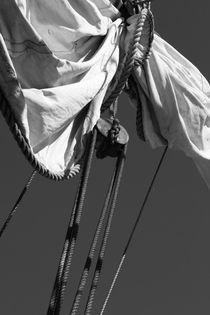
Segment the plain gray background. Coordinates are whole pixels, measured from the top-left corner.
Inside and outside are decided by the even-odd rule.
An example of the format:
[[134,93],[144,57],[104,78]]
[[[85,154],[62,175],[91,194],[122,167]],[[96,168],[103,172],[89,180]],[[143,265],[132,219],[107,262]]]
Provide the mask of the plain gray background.
[[[210,255],[209,251],[210,231],[210,193],[191,160],[185,157],[183,153],[169,150],[137,231],[128,252],[127,258],[105,313],[107,315],[199,315],[208,315],[210,311]],[[55,183],[37,175],[28,194],[0,243],[0,315],[45,315],[48,305],[71,207],[78,178],[62,183]],[[119,112],[121,123],[129,130],[130,140],[127,161],[111,236],[97,301],[93,314],[97,315],[124,246],[133,225],[143,198],[163,149],[152,150],[137,138],[135,128],[135,111],[129,104],[126,96],[122,94]],[[209,38],[210,19],[209,21],[210,2],[206,0],[201,1],[187,0],[183,1],[155,0],[152,7],[155,18],[157,31],[200,69],[209,81],[210,73],[209,57],[210,53]],[[64,314],[68,314],[69,307],[90,241],[93,228],[97,218],[114,161],[108,158],[104,161],[96,161],[92,175],[87,201],[87,206],[83,217],[77,252],[73,265],[73,274],[67,295]],[[0,141],[1,145],[0,164],[1,184],[0,223],[4,220],[25,183],[32,170],[15,143],[4,121],[0,117]]]

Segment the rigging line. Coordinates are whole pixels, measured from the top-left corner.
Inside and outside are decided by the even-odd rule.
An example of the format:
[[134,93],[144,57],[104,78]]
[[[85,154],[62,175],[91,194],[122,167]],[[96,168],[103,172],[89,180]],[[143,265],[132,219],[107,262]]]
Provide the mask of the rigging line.
[[66,289],[67,283],[69,276],[69,272],[74,251],[78,234],[82,213],[83,211],[87,188],[93,157],[96,141],[97,136],[97,132],[96,128],[94,128],[90,146],[89,151],[86,162],[86,166],[83,174],[82,179],[81,185],[78,196],[76,213],[75,218],[72,229],[72,237],[70,245],[69,250],[67,253],[66,259],[64,267],[61,285],[60,293],[60,297],[57,304],[55,311],[55,315],[59,315],[60,313],[61,306],[63,302]]
[[[72,211],[70,216],[69,223],[67,227],[67,230],[64,243],[63,248],[59,262],[59,264],[53,289],[52,291],[49,305],[47,315],[53,315],[55,311],[55,307],[56,307],[58,301],[61,284],[63,271],[65,266],[67,253],[69,250],[70,243],[72,239],[73,227],[75,220],[78,201],[79,194],[82,184],[83,179],[83,175],[82,175],[85,171],[85,167],[86,167],[85,161],[83,165],[83,169],[80,178],[79,183],[74,202]],[[88,154],[86,154],[86,159],[88,158]]]
[[[60,260],[59,265],[53,290],[51,297],[50,304],[48,310],[48,315],[54,315],[57,310],[57,313],[59,308],[60,310],[61,302],[58,301],[61,299],[61,290],[63,283],[64,272],[68,267],[68,271],[69,271],[74,250],[75,244],[75,240],[73,240],[73,237],[75,233],[77,234],[75,226],[75,222],[78,211],[78,209],[79,195],[81,199],[81,192],[82,188],[84,185],[84,179],[88,177],[84,175],[87,173],[88,167],[87,163],[87,159],[89,159],[90,153],[94,154],[89,151],[86,155],[86,160],[85,160],[82,174],[80,178],[79,188],[76,196],[70,220],[69,226],[68,226],[64,244],[62,254]],[[95,146],[94,141],[95,143],[95,137],[97,136],[94,136],[94,140],[92,137],[92,146],[90,149]],[[71,253],[70,257],[66,257],[70,254],[68,253]],[[59,302],[60,306],[57,306]],[[75,236],[74,238],[78,236],[76,235]]]
[[9,214],[0,231],[0,239],[8,226],[15,213],[24,197],[24,196],[28,190],[36,174],[36,173],[35,169],[30,176],[28,180],[20,194],[12,209]]
[[84,314],[86,315],[90,315],[92,311],[94,301],[102,269],[104,260],[105,253],[110,232],[113,218],[116,206],[116,203],[120,185],[121,180],[124,166],[125,162],[125,158],[127,149],[127,145],[125,145],[124,149],[119,156],[117,162],[117,176],[114,189],[108,217],[105,229],[103,236],[102,244],[101,245],[96,266],[91,285],[85,310]]
[[88,254],[83,270],[81,276],[80,281],[78,285],[74,300],[71,309],[70,314],[72,315],[76,315],[79,309],[82,296],[84,292],[87,282],[89,274],[90,269],[92,264],[99,238],[101,234],[101,231],[103,227],[105,218],[108,210],[108,208],[113,191],[117,173],[117,164],[114,170],[106,197],[103,208],[102,209],[98,223],[94,234]]
[[82,163],[83,163],[83,167],[81,176],[80,177],[78,187],[75,198],[72,211],[70,216],[69,223],[67,227],[67,230],[64,243],[63,248],[59,262],[59,264],[53,289],[51,295],[50,302],[48,308],[47,315],[53,315],[55,311],[55,308],[58,302],[59,294],[61,286],[62,276],[67,257],[67,252],[69,252],[69,248],[71,245],[71,251],[73,248],[74,244],[70,245],[72,239],[73,227],[75,220],[78,201],[79,193],[81,189],[84,176],[83,175],[85,171],[87,165],[86,164],[88,156],[88,152],[87,152]]
[[[55,307],[57,303],[58,300],[59,290],[61,284],[61,280],[65,262],[69,244],[70,242],[70,237],[72,233],[72,229],[76,212],[76,203],[77,203],[79,188],[75,199],[75,200],[73,208],[67,229],[66,235],[63,248],[59,262],[59,264],[53,289],[51,296],[50,303],[48,309],[47,315],[53,315],[55,311]],[[80,181],[80,186],[81,184],[81,179]]]
[[56,315],[60,314],[61,307],[63,302],[66,288],[69,275],[70,268],[75,247],[83,208],[84,204],[89,176],[94,152],[97,134],[97,130],[94,128],[92,136],[90,140],[91,142],[88,153],[87,153],[81,178],[79,190],[75,202],[70,221],[70,224],[68,228],[62,253],[54,285],[53,292],[51,296],[50,304],[48,310],[47,315]]
[[107,294],[101,310],[100,315],[103,315],[108,302],[112,292],[115,284],[118,278],[119,274],[121,270],[126,257],[127,252],[135,232],[142,215],[143,212],[145,208],[145,206],[149,197],[154,184],[162,164],[166,155],[168,148],[168,146],[166,146],[162,154],[159,162],[157,167],[150,184],[142,204],[137,218],[135,222],[134,226],[132,230],[129,238],[126,245],[116,272],[114,276],[113,280],[109,289],[108,294]]

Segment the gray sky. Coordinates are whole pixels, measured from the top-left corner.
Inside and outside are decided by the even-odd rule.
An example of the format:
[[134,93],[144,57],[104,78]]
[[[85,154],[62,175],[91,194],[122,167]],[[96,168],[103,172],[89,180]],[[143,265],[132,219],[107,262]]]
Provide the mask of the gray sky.
[[[183,155],[183,153],[169,150],[137,231],[128,252],[127,258],[105,313],[107,315],[139,315],[206,315],[210,313],[210,255],[209,251],[210,231],[210,193],[191,160]],[[45,315],[47,309],[70,211],[78,178],[62,183],[55,183],[37,175],[29,192],[15,217],[0,243],[0,315]],[[97,298],[95,313],[97,314],[116,267],[150,181],[163,149],[153,150],[137,139],[135,128],[135,112],[124,94],[121,99],[119,116],[122,124],[129,130],[130,140],[127,160],[111,236],[102,281]],[[153,5],[157,31],[200,69],[210,82],[209,57],[210,53],[209,36],[209,21],[210,1],[203,0],[202,5],[193,0],[178,1],[156,0]],[[0,118],[1,128],[0,139],[2,146],[0,157],[1,173],[1,190],[0,223],[5,218],[32,170],[15,143],[4,121]],[[85,255],[88,249],[91,233],[97,218],[109,178],[107,174],[112,168],[114,160],[109,159],[105,161],[96,161],[92,175],[87,201],[87,205],[82,222],[81,233],[77,252],[73,266],[74,272],[71,281],[64,313],[68,315],[69,305]]]

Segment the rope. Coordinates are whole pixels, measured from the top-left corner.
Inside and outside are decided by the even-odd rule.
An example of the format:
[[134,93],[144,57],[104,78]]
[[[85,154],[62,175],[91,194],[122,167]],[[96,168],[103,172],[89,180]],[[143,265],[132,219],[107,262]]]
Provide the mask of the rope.
[[7,218],[0,231],[0,239],[8,226],[15,213],[24,197],[24,196],[28,190],[36,174],[36,171],[33,171],[27,182],[19,196],[12,209]]
[[92,310],[93,305],[95,296],[99,281],[103,265],[105,253],[107,245],[108,238],[110,233],[111,226],[114,213],[116,207],[116,203],[119,190],[120,183],[122,176],[125,160],[125,156],[127,149],[127,145],[126,145],[121,153],[118,158],[117,163],[117,173],[116,177],[115,186],[113,189],[113,194],[106,226],[104,231],[103,238],[98,257],[95,270],[92,281],[91,286],[89,293],[88,299],[85,310],[85,315],[90,315]]
[[81,298],[84,292],[84,290],[86,286],[89,273],[95,254],[96,247],[104,224],[105,216],[106,216],[110,200],[113,190],[115,181],[116,179],[117,169],[116,167],[112,176],[111,180],[107,194],[100,216],[94,235],[84,267],[82,273],[80,280],[71,309],[70,314],[72,315],[76,315],[78,311],[80,304]]
[[[55,311],[55,308],[57,304],[59,298],[59,294],[61,285],[62,277],[63,272],[67,254],[70,245],[72,232],[73,227],[73,223],[75,219],[76,209],[76,204],[78,196],[78,193],[77,195],[72,212],[69,225],[67,229],[67,231],[64,244],[62,253],[60,259],[59,265],[55,281],[53,289],[51,296],[50,303],[48,309],[47,315],[53,315]],[[72,244],[71,251],[73,246]]]
[[56,277],[48,309],[47,315],[56,315],[60,314],[60,312],[64,297],[67,283],[69,275],[70,268],[75,247],[80,224],[83,207],[86,194],[88,181],[94,152],[97,134],[97,130],[94,128],[89,151],[86,156],[86,159],[81,177],[80,185],[75,202],[71,216],[69,225],[66,236],[62,253],[60,260]]
[[[149,57],[152,44],[153,40],[154,25],[154,21],[153,16],[149,8],[145,7],[141,11],[138,18],[136,23],[134,35],[132,40],[130,41],[128,51],[122,63],[120,63],[120,66],[115,76],[116,80],[113,90],[103,104],[101,110],[103,112],[110,107],[119,96],[123,90],[130,75],[135,65],[142,65]],[[141,59],[137,60],[135,59],[139,49],[139,45],[144,27],[147,18],[149,22],[150,32],[147,49],[146,48],[144,53]]]
[[66,174],[63,175],[55,174],[50,171],[36,159],[29,144],[27,140],[23,135],[21,130],[16,121],[15,115],[13,113],[10,107],[9,103],[3,95],[4,94],[0,94],[1,99],[0,102],[0,110],[8,125],[13,136],[22,152],[33,168],[39,173],[44,176],[48,178],[56,181],[60,181],[66,179]]
[[[153,22],[153,17],[151,12],[149,6],[143,8],[139,17],[136,24],[136,29],[133,40],[130,41],[128,52],[125,57],[124,61],[119,68],[118,73],[114,76],[116,77],[116,81],[114,85],[114,89],[111,94],[102,106],[102,112],[108,108],[117,98],[121,93],[132,70],[135,64],[142,64],[148,58],[152,43],[153,39],[153,31],[154,27]],[[30,146],[28,141],[22,133],[22,131],[18,124],[14,113],[13,113],[8,100],[1,92],[0,95],[1,99],[0,106],[0,110],[6,121],[12,133],[14,138],[18,144],[22,152],[34,169],[42,175],[50,179],[58,181],[68,179],[73,176],[78,172],[78,168],[73,168],[68,176],[65,174],[56,174],[50,171],[41,163],[36,159]],[[135,56],[138,50],[138,45],[140,41],[144,25],[147,18],[148,18],[150,27],[150,33],[147,50],[141,60],[135,60]]]
[[149,197],[154,184],[164,159],[167,152],[168,146],[166,146],[161,157],[153,177],[151,182],[147,191],[141,207],[137,218],[135,222],[134,226],[132,230],[129,238],[126,245],[119,264],[113,280],[111,284],[110,288],[106,297],[101,310],[100,315],[103,315],[104,312],[116,282],[125,260],[128,249],[132,240],[137,227],[140,220],[146,204]]
[[127,86],[124,92],[128,94],[130,99],[134,101],[134,105],[136,102],[136,129],[138,137],[143,141],[145,141],[144,128],[143,124],[142,105],[142,101],[140,95],[140,91],[138,91],[138,87],[133,75],[131,75],[128,80]]
[[111,284],[110,289],[107,295],[101,311],[100,315],[103,315],[105,309],[110,297],[113,290],[115,284],[120,272],[125,259],[125,256],[122,256],[122,258],[120,262],[117,270],[114,276],[114,278]]

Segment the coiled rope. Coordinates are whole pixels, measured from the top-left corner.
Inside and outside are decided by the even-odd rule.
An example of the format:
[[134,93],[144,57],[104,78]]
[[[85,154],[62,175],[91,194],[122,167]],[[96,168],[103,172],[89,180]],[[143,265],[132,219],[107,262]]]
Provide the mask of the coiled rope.
[[109,290],[107,294],[101,310],[100,315],[103,315],[108,302],[112,292],[115,284],[119,275],[126,257],[128,249],[133,238],[135,232],[140,221],[142,215],[145,208],[145,206],[150,195],[156,179],[161,167],[167,152],[168,148],[168,146],[166,146],[162,154],[159,162],[150,184],[147,191],[136,220],[133,228],[132,229],[131,233],[127,242],[124,250],[119,263],[118,266],[117,270],[111,283]]

